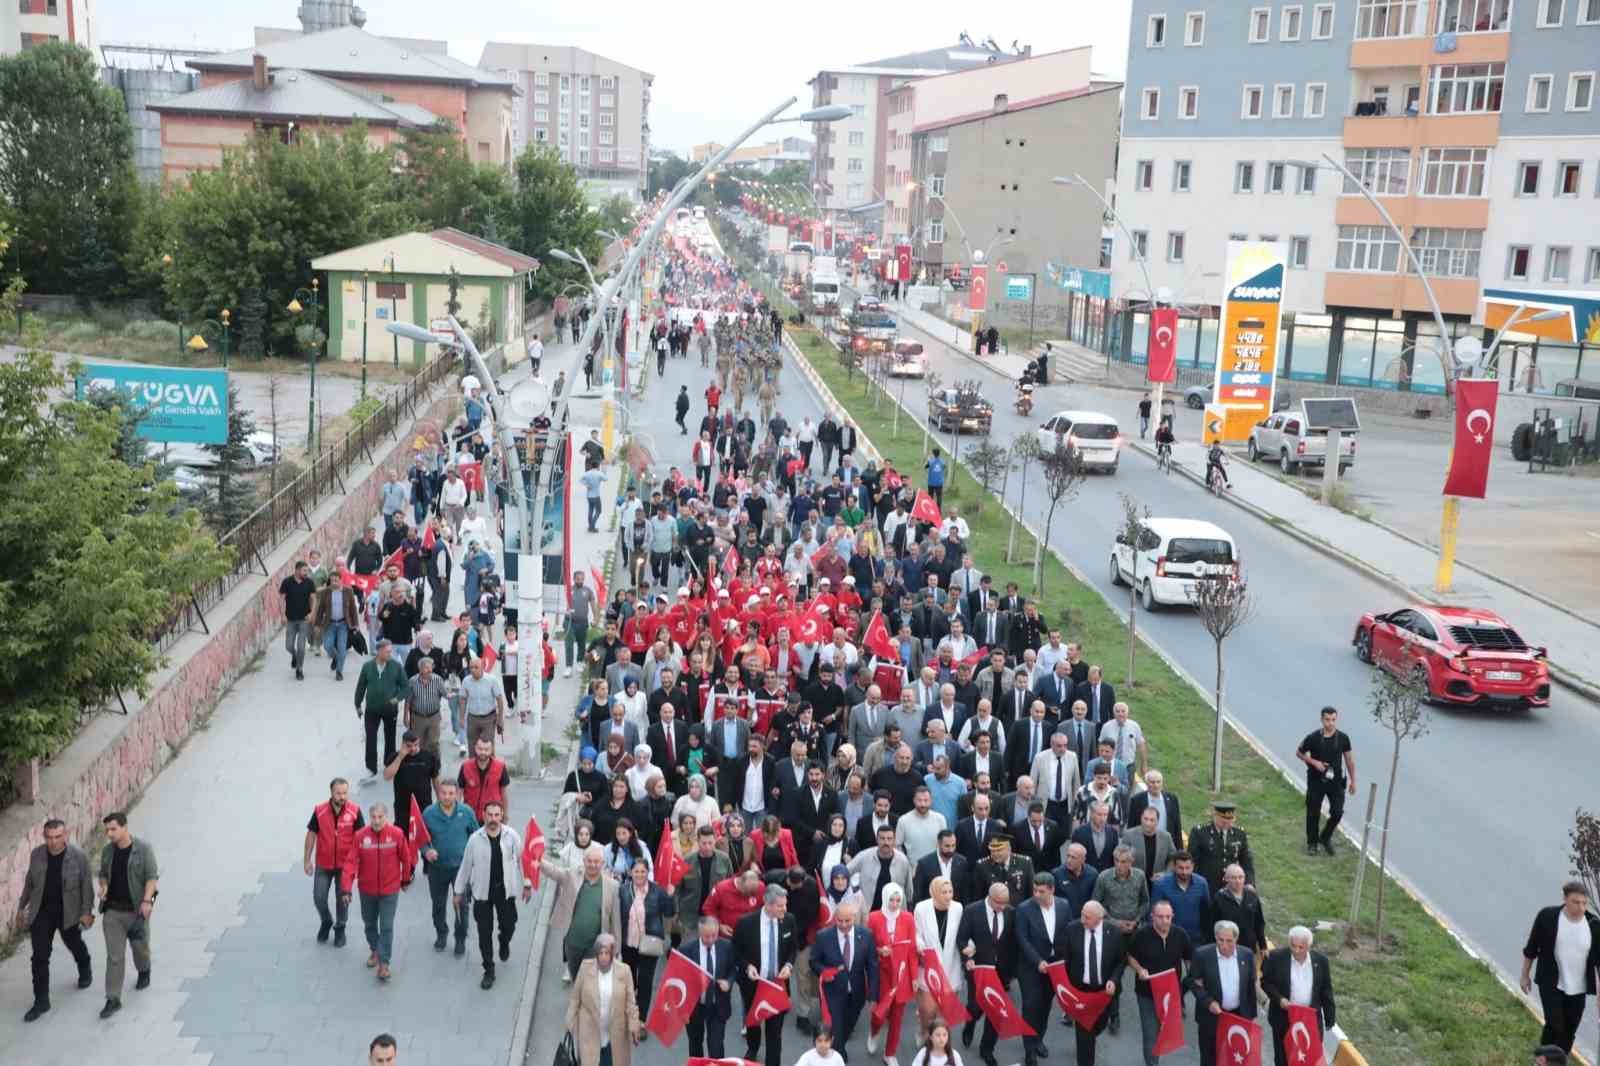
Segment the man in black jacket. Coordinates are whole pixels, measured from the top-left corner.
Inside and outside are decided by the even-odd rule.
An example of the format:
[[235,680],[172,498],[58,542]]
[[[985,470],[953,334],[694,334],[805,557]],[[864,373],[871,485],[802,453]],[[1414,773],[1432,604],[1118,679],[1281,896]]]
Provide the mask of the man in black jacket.
[[[832,815],[841,811],[836,791],[826,785],[824,772],[820,763],[813,761],[807,765],[805,787],[786,791],[783,808],[783,821],[791,831],[798,859],[803,864],[810,866],[813,847],[825,834]],[[805,742],[796,740],[795,744],[803,747]],[[786,783],[780,774],[780,786]]]
[[[1099,728],[1112,719],[1112,713],[1115,702],[1115,691],[1113,686],[1103,681],[1101,669],[1098,665],[1092,665],[1087,668],[1087,680],[1076,687],[1073,696],[1074,700],[1081,700],[1086,704],[1088,711],[1087,718]],[[1064,663],[1068,668],[1069,675],[1072,665]]]
[[1120,1005],[1117,993],[1125,970],[1124,938],[1114,923],[1106,921],[1103,906],[1092,900],[1084,905],[1079,921],[1071,922],[1066,931],[1064,958],[1069,986],[1082,991],[1105,992],[1113,997],[1110,1005],[1090,1029],[1074,1022],[1076,1062],[1079,1066],[1095,1066],[1097,1037],[1110,1023],[1112,1014]]
[[375,530],[369,525],[363,532],[360,538],[353,543],[347,554],[346,565],[353,573],[361,575],[377,574],[384,560],[383,549],[377,538]]
[[853,852],[867,851],[876,847],[877,829],[883,826],[895,828],[898,817],[892,810],[892,796],[887,790],[876,790],[872,797],[872,809],[858,820],[855,835]]
[[[1287,1011],[1290,1005],[1317,1008],[1321,1031],[1335,1024],[1336,1014],[1329,963],[1325,955],[1311,950],[1313,939],[1312,931],[1304,926],[1294,926],[1288,933],[1289,946],[1271,951],[1266,956],[1261,969],[1261,986],[1268,1000],[1268,1016],[1277,1066],[1298,1066],[1285,1051],[1285,1039],[1291,1029]],[[1296,971],[1310,973],[1309,985],[1295,980]],[[1296,995],[1296,984],[1303,985],[1303,994]],[[1310,1044],[1309,1033],[1304,1043]]]
[[[1025,1039],[1025,1066],[1034,1066],[1043,1047],[1042,1035],[1047,1023],[1051,1000],[1051,983],[1047,976],[1049,963],[1066,960],[1070,969],[1069,927],[1073,925],[1066,903],[1055,899],[1055,881],[1048,872],[1039,872],[1033,877],[1033,898],[1019,906],[1017,914],[1017,935],[1023,961],[1019,974],[1023,1000],[1022,1009],[1024,1018],[1040,1036]],[[1079,1061],[1092,1066],[1092,1041],[1088,1059],[1084,1061],[1081,1043]],[[1077,964],[1081,970],[1083,949],[1080,939]]]
[[670,703],[663,703],[660,707],[661,720],[648,728],[646,744],[650,747],[654,764],[661,768],[669,791],[680,796],[685,793],[687,780],[688,725],[677,718],[676,707]]
[[[1016,935],[1015,911],[1009,904],[1009,890],[1004,882],[995,882],[989,886],[986,897],[967,905],[963,910],[956,943],[969,973],[967,977],[969,1020],[962,1029],[963,1044],[969,1048],[981,1010],[976,1001],[976,990],[970,972],[975,966],[994,966],[1003,989],[1007,989],[1016,977],[1019,957]],[[980,1058],[985,1066],[998,1066],[994,1053],[998,1037],[991,1023],[985,1018],[983,1036],[980,1043]]]
[[[1541,909],[1536,916],[1524,949],[1520,984],[1525,995],[1537,984],[1545,1018],[1540,1043],[1558,1046],[1570,1053],[1583,1013],[1585,997],[1596,993],[1597,976],[1600,972],[1600,920],[1588,912],[1588,891],[1581,881],[1571,881],[1563,886],[1563,904]],[[1575,939],[1581,943],[1581,933],[1586,924],[1589,937],[1589,947],[1581,976],[1563,973],[1556,951],[1564,933],[1580,933]],[[1573,989],[1568,983],[1573,977],[1582,980],[1581,988]]]
[[[1232,922],[1219,921],[1213,930],[1214,943],[1196,950],[1187,985],[1195,997],[1198,1037],[1201,1066],[1216,1066],[1217,1017],[1224,1011],[1249,1019],[1257,1016],[1254,955],[1250,950],[1238,944],[1238,931]],[[1225,985],[1222,974],[1225,967],[1230,973]]]
[[[788,892],[781,885],[767,885],[762,909],[741,919],[735,928],[733,939],[735,967],[747,1015],[753,1005],[760,978],[775,983],[788,991],[788,982],[799,947],[799,937],[794,917],[787,914]],[[782,1031],[786,1012],[774,1012],[759,1020],[757,1025],[745,1029],[745,1060],[760,1060],[763,1040],[766,1044],[765,1066],[785,1066],[782,1051]]]
[[710,975],[711,979],[704,994],[696,1002],[687,1023],[690,1057],[723,1058],[725,1028],[732,1011],[731,981],[734,975],[732,942],[718,937],[718,923],[715,917],[704,915],[699,918],[699,936],[679,949]]
[[931,897],[931,884],[936,878],[947,877],[951,882],[955,900],[963,905],[971,900],[969,893],[970,866],[965,856],[958,852],[955,832],[947,829],[938,833],[936,851],[922,857],[915,865],[913,879],[913,905]]
[[[773,760],[765,754],[765,742],[759,734],[753,734],[748,737],[745,756],[721,764],[718,776],[720,802],[741,813],[748,826],[758,827],[771,804],[771,792],[776,782],[776,766]],[[750,791],[751,803],[746,802],[746,783],[748,775],[758,772],[761,777],[760,808],[753,806],[755,791]]]

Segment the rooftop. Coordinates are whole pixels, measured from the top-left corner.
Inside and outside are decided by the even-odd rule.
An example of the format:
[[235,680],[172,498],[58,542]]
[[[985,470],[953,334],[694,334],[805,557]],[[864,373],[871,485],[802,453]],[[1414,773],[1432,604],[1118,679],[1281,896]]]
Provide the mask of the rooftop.
[[196,70],[250,70],[255,54],[263,55],[271,67],[296,69],[334,77],[360,77],[443,82],[512,90],[514,82],[500,75],[470,65],[446,55],[414,51],[392,41],[351,26],[222,53],[190,58],[187,65]]
[[380,101],[338,83],[301,69],[273,69],[267,88],[258,90],[248,78],[190,92],[148,106],[151,111],[170,113],[248,115],[259,118],[308,119],[330,119],[342,121],[363,121],[377,125],[428,126],[438,121],[435,115],[416,105]]

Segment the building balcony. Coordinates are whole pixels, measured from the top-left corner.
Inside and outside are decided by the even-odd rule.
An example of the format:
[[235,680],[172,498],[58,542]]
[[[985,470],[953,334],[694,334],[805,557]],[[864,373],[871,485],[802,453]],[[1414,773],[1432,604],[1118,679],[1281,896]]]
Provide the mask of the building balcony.
[[1455,50],[1445,52],[1437,51],[1438,38],[1434,36],[1407,36],[1357,40],[1352,43],[1349,66],[1355,70],[1402,67],[1416,70],[1425,66],[1498,62],[1506,62],[1510,51],[1510,32],[1459,33],[1455,37]]
[[1437,115],[1424,113],[1412,115],[1400,114],[1353,115],[1344,120],[1342,143],[1347,148],[1412,147],[1491,147],[1498,143],[1499,113]]
[[[1415,227],[1476,230],[1486,230],[1490,212],[1489,198],[1407,196],[1382,198],[1383,205],[1398,226],[1405,230]],[[1374,206],[1359,194],[1343,194],[1337,202],[1335,218],[1336,225],[1382,226],[1386,225]]]
[[[1399,314],[1405,312],[1430,313],[1431,307],[1422,280],[1413,274],[1363,273],[1331,270],[1326,274],[1324,300],[1326,306],[1362,308]],[[1481,289],[1480,281],[1475,278],[1430,277],[1429,282],[1444,314],[1470,316],[1475,313]]]

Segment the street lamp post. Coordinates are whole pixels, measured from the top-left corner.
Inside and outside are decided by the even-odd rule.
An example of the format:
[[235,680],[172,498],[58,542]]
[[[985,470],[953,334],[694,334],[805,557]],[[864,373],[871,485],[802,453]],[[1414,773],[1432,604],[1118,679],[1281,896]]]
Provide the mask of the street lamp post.
[[[943,206],[942,217],[947,216],[956,223],[962,242],[972,260],[974,267],[987,264],[996,248],[1015,242],[1015,237],[1000,237],[997,230],[996,239],[991,242],[987,249],[978,249],[973,246],[964,225],[948,203],[940,197]],[[977,354],[977,338],[982,316],[986,311],[986,307],[974,309],[971,329],[973,354]],[[987,290],[984,303],[987,304]]]
[[1512,330],[1513,326],[1564,318],[1567,313],[1563,310],[1550,309],[1522,317],[1522,313],[1527,309],[1527,303],[1519,303],[1497,330],[1495,338],[1488,349],[1483,355],[1478,365],[1481,373],[1498,377],[1497,355],[1498,349],[1506,334]]
[[[369,318],[368,303],[369,273],[363,269],[363,289],[362,356],[360,398],[365,401],[367,394],[368,325]],[[397,346],[398,337],[394,339]]]
[[204,334],[209,330],[213,334],[221,348],[223,370],[228,369],[230,342],[229,328],[231,319],[231,312],[225,308],[220,311],[220,320],[204,319],[197,326],[197,331],[185,345],[188,350],[198,355],[210,349]]
[[[398,290],[395,280],[396,265],[394,252],[390,252],[386,258],[386,262],[391,294],[391,310],[390,321],[397,321],[397,314]],[[393,334],[393,362],[395,370],[399,369],[398,343],[399,334]],[[365,395],[365,366],[363,372],[363,398]]]
[[314,276],[309,290],[303,287],[296,289],[287,308],[290,313],[298,316],[306,309],[300,297],[304,295],[310,300],[310,348],[309,357],[310,389],[308,397],[308,451],[315,453],[319,436],[317,431],[316,410],[317,397],[316,370],[319,340],[319,280]]

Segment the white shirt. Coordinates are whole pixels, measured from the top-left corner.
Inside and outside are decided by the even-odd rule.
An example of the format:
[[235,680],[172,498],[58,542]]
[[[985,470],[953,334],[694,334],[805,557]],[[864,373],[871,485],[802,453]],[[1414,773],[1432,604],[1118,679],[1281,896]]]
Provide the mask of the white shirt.
[[805,1052],[797,1061],[795,1066],[844,1066],[845,1062],[841,1054],[836,1050],[830,1050],[827,1056],[823,1056],[813,1047]]
[[1240,1000],[1238,957],[1236,952],[1233,956],[1224,957],[1219,952],[1218,957],[1220,990],[1221,988],[1220,1005],[1225,1011],[1233,1011],[1238,1008]]
[[1311,1006],[1313,990],[1313,967],[1309,952],[1304,962],[1296,961],[1291,954],[1290,963],[1290,981],[1289,998],[1291,1003],[1302,1006]]
[[1066,645],[1054,646],[1047,643],[1038,650],[1035,671],[1035,678],[1053,673],[1055,664],[1066,659]]
[[1114,757],[1130,767],[1135,765],[1138,747],[1145,741],[1140,725],[1130,718],[1123,722],[1119,722],[1114,718],[1104,724],[1097,739],[1101,741],[1110,740],[1117,745]]
[[1102,947],[1103,923],[1092,930],[1085,930],[1083,971],[1086,981],[1091,974],[1095,974],[1104,979],[1105,975]]
[[820,647],[819,654],[823,663],[833,666],[837,672],[842,667],[847,670],[853,671],[859,661],[859,653],[853,644],[847,643],[841,647],[831,642]]
[[1586,920],[1582,916],[1575,922],[1568,919],[1564,911],[1558,914],[1555,953],[1559,974],[1558,989],[1568,995],[1585,995],[1586,985],[1584,971],[1591,945],[1592,937]]
[[776,957],[777,951],[775,940],[778,934],[778,920],[773,918],[763,909],[760,913],[760,958],[758,970],[763,978],[776,979],[777,971],[768,967],[769,960]]
[[1047,938],[1053,945],[1055,938],[1056,915],[1053,903],[1051,907],[1040,907],[1044,928],[1047,934]]
[[747,768],[742,799],[743,809],[747,811],[760,811],[765,809],[766,801],[763,785],[762,763],[758,761],[751,765],[747,758]]
[[601,1046],[606,1047],[611,1044],[611,1015],[614,980],[612,969],[600,973],[597,968],[599,1023]]

